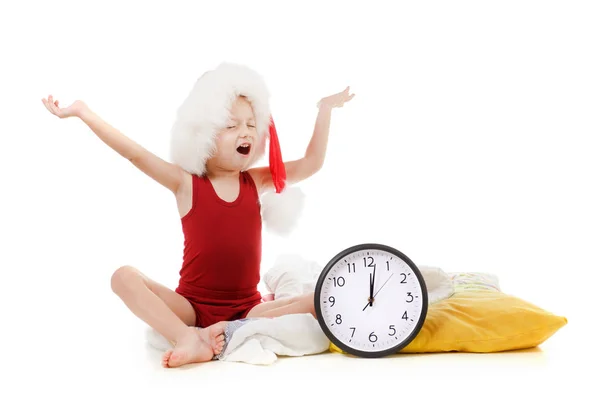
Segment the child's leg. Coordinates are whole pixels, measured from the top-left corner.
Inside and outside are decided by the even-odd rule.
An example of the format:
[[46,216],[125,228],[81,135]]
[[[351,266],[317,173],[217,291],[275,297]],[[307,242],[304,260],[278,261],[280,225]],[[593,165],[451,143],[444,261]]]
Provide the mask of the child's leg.
[[111,279],[112,290],[119,296],[130,310],[137,316],[175,345],[175,349],[166,353],[163,363],[172,366],[180,365],[190,362],[196,362],[207,361],[213,358],[214,354],[221,351],[223,344],[222,334],[225,326],[217,324],[205,329],[198,329],[194,328],[196,316],[193,307],[183,296],[148,278],[136,269],[130,266],[124,266],[116,270]]
[[303,295],[266,302],[257,305],[247,314],[247,318],[265,317],[270,318],[291,314],[311,313],[316,319],[316,315],[314,309],[314,291]]
[[125,266],[116,270],[111,279],[111,288],[123,301],[132,312],[170,341],[174,342],[184,332],[188,326],[194,326],[196,317],[195,311],[187,299],[175,292],[143,275],[140,271],[130,266]]

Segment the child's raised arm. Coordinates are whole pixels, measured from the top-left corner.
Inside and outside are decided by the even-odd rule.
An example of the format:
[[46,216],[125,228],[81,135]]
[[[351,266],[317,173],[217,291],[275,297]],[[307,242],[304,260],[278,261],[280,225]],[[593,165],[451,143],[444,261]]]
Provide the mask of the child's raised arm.
[[59,109],[58,100],[54,101],[51,95],[47,99],[42,99],[43,103],[50,112],[60,118],[76,117],[81,119],[102,141],[130,162],[147,175],[174,193],[176,193],[185,176],[186,172],[178,166],[163,160],[123,134],[118,130],[106,122],[92,111],[82,101],[78,100],[68,107]]
[[[349,93],[349,86],[343,91],[321,99],[317,105],[319,109],[312,137],[309,143],[304,157],[297,160],[289,161],[284,163],[287,176],[286,180],[288,184],[293,184],[308,178],[320,170],[324,162],[327,148],[331,115],[333,108],[341,108],[344,104],[352,99],[354,95]],[[260,187],[259,192],[273,187],[273,183],[271,177],[269,167],[257,167],[249,171]]]

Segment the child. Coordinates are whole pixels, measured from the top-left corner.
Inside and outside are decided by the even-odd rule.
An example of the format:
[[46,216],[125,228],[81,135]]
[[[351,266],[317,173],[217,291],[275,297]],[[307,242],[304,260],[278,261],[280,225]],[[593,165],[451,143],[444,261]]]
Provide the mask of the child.
[[[326,151],[332,109],[343,105],[354,97],[348,90],[323,98],[318,104],[319,109],[313,135],[303,158],[282,163],[275,128],[270,112],[266,87],[261,77],[246,66],[223,63],[217,69],[207,72],[199,79],[178,112],[178,116],[172,130],[172,163],[163,160],[130,139],[103,120],[80,100],[62,109],[51,95],[42,101],[49,111],[60,118],[76,117],[81,119],[100,139],[147,175],[171,191],[175,196],[184,235],[184,253],[179,285],[174,291],[147,277],[134,267],[124,266],[117,269],[111,279],[112,289],[132,312],[172,343],[174,347],[163,355],[162,366],[171,367],[211,360],[223,350],[226,322],[247,318],[274,317],[297,313],[314,313],[313,294],[264,302],[257,288],[260,280],[262,218],[268,224],[264,202],[262,206],[259,197],[266,192],[275,192],[272,208],[294,194],[285,186],[304,180],[317,172],[323,164]],[[264,151],[267,134],[270,142],[269,167],[251,167]],[[281,219],[279,230],[289,228],[290,210],[271,217]]]

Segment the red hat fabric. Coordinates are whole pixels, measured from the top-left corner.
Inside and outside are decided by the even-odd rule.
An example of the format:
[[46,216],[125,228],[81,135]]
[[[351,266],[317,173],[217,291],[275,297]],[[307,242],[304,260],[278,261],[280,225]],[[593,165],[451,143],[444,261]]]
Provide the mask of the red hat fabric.
[[276,129],[272,116],[271,115],[269,129],[269,139],[270,143],[269,156],[269,164],[272,177],[276,192],[277,193],[281,193],[285,187],[286,175],[286,170],[283,161]]

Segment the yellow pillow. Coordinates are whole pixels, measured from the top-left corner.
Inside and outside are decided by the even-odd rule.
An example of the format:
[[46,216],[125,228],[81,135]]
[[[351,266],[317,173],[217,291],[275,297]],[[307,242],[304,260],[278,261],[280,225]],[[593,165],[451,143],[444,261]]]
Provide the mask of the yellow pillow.
[[[482,353],[512,350],[536,347],[545,341],[568,322],[565,317],[555,315],[517,297],[493,290],[460,291],[448,298],[429,306],[427,317],[420,332],[411,343],[402,349],[399,353],[424,353],[457,351]],[[344,353],[338,347],[331,343],[329,350]]]

